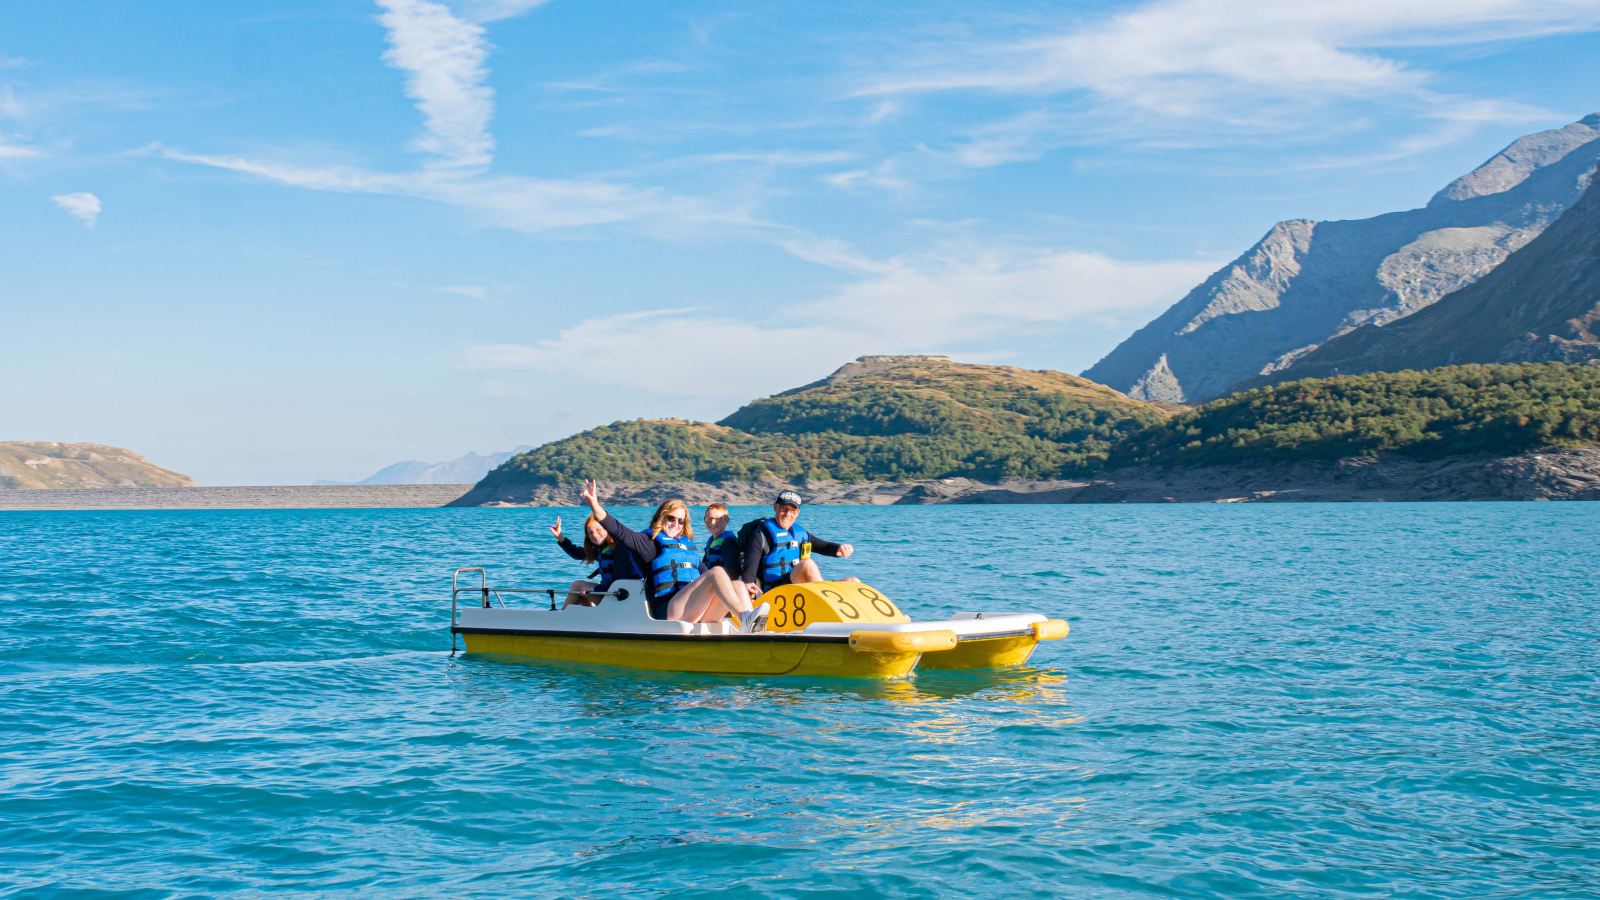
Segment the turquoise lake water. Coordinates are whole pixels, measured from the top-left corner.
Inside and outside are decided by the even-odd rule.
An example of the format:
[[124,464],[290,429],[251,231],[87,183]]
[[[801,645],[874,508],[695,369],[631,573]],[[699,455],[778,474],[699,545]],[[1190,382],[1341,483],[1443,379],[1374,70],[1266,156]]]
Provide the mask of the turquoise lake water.
[[254,897],[292,892],[327,897],[834,897],[1531,898],[1600,896],[1600,504],[1419,504],[808,508],[802,520],[825,538],[854,542],[857,555],[824,571],[862,576],[920,619],[966,610],[1039,611],[1071,621],[1071,636],[1042,646],[1027,668],[985,673],[922,673],[900,681],[716,678],[449,657],[448,580],[452,567],[485,564],[497,583],[546,586],[581,575],[546,534],[553,510],[455,510],[0,513],[0,897]]

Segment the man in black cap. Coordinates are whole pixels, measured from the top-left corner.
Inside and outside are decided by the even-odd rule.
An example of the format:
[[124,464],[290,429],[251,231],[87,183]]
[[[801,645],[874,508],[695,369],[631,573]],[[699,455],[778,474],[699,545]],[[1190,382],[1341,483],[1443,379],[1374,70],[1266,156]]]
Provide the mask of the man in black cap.
[[[753,597],[780,585],[816,582],[824,580],[812,555],[819,554],[848,559],[854,550],[850,544],[838,544],[820,539],[796,523],[802,502],[800,495],[792,490],[784,490],[774,501],[774,516],[757,523],[745,539],[743,581]],[[852,576],[842,581],[860,581]]]

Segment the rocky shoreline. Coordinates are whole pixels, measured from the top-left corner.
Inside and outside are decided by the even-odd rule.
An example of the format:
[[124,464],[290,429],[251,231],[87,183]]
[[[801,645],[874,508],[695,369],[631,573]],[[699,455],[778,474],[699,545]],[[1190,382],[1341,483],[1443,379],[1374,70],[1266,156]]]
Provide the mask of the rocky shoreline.
[[[765,505],[783,487],[799,488],[811,503],[829,505],[1228,502],[1335,502],[1600,500],[1600,448],[1555,451],[1507,457],[1459,457],[1423,462],[1397,456],[1290,463],[1264,463],[1175,470],[1141,467],[1112,471],[1081,480],[1006,480],[992,484],[961,478],[892,483],[798,482],[777,481],[679,482],[650,485],[601,482],[601,498],[614,505],[653,505],[674,496],[695,504]],[[451,506],[579,506],[579,484],[478,487],[452,502]]]
[[[1078,480],[1008,480],[990,484],[963,478],[881,483],[757,481],[679,482],[649,485],[601,482],[603,501],[617,506],[650,506],[676,496],[695,504],[766,505],[777,492],[789,486],[801,490],[809,503],[827,505],[922,505],[943,504],[1329,502],[1600,500],[1600,449],[1580,449],[1498,457],[1460,457],[1424,462],[1396,456],[1293,463],[1265,463],[1178,470],[1133,467]],[[466,485],[265,486],[30,490],[0,490],[0,510],[229,509],[504,507],[580,507],[578,483],[487,487]]]
[[468,492],[472,485],[340,485],[332,486],[227,486],[213,487],[37,489],[0,490],[0,510],[245,509],[350,508],[435,508],[444,506]]

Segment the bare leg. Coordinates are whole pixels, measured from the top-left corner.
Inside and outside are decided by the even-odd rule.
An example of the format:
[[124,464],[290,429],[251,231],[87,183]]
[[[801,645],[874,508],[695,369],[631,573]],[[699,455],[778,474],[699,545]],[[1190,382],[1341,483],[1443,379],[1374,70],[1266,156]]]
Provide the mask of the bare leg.
[[594,606],[598,604],[598,600],[586,595],[598,585],[587,581],[579,580],[572,583],[569,588],[570,592],[561,608],[565,609],[571,605]]
[[[817,564],[811,557],[799,561],[790,574],[790,582],[794,584],[801,584],[825,581]],[[860,583],[860,578],[852,576],[834,580],[840,582]]]
[[668,604],[667,619],[692,622],[716,622],[729,612],[735,615],[749,610],[750,604],[741,591],[736,590],[724,570],[720,568],[714,568],[680,591]]

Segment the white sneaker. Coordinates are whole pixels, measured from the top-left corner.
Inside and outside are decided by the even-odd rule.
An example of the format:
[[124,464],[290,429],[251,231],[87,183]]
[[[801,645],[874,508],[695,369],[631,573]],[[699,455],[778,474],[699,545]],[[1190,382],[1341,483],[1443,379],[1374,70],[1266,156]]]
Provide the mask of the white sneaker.
[[756,607],[739,615],[740,632],[748,634],[765,630],[768,617],[770,613],[770,604],[763,603]]

